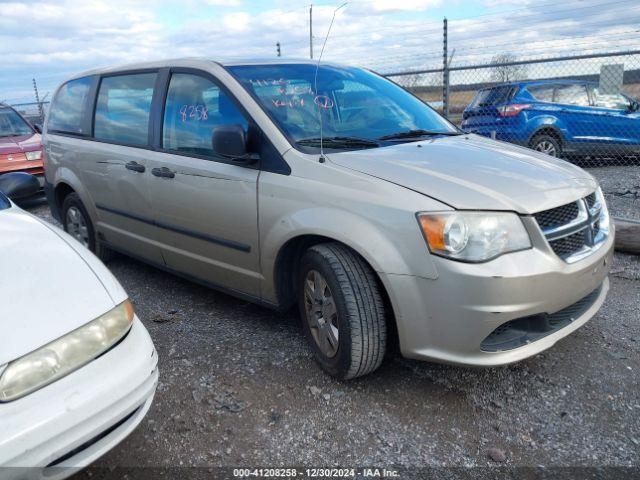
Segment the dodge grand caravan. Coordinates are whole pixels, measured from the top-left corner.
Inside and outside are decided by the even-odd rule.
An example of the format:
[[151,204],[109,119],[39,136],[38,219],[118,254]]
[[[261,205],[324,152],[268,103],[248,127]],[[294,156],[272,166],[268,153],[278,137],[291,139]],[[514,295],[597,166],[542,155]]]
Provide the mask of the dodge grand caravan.
[[369,373],[381,364],[389,339],[396,338],[405,357],[491,367],[517,361],[543,351],[587,322],[602,305],[609,287],[607,276],[612,258],[613,230],[603,196],[594,178],[580,168],[540,153],[462,132],[421,101],[389,81],[367,70],[330,64],[317,65],[308,61],[253,61],[220,63],[206,60],[187,59],[89,71],[69,79],[57,89],[45,127],[45,188],[51,209],[70,234],[105,260],[111,251],[121,252],[192,280],[277,309],[298,306],[305,332],[318,363],[333,376],[350,378]]

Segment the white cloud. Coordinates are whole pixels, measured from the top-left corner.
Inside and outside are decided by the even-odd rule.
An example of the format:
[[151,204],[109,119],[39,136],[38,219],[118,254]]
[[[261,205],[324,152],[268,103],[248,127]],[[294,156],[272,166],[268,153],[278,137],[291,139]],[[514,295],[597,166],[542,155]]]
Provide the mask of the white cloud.
[[[153,8],[144,0],[64,0],[0,1],[0,54],[4,70],[0,78],[0,99],[12,99],[31,94],[31,78],[35,77],[43,91],[52,90],[67,74],[99,66],[182,56],[201,56],[216,58],[245,56],[275,57],[276,43],[280,41],[284,57],[309,57],[308,0],[293,4],[278,0],[256,12],[255,7],[232,11],[220,8],[240,5],[240,0],[156,0]],[[605,9],[596,7],[597,0],[567,0],[566,4],[536,9],[532,0],[509,3],[498,0],[484,0],[502,3],[498,11],[518,9],[517,13],[449,22],[450,51],[456,48],[455,62],[474,63],[488,61],[495,53],[512,52],[518,56],[565,53],[579,49],[626,48],[638,35],[623,33],[637,29],[640,4],[631,0]],[[366,65],[384,71],[441,66],[441,20],[429,17],[429,10],[443,0],[372,0],[366,2],[354,1],[338,13],[325,53],[326,60]],[[317,57],[334,10],[341,2],[336,0],[333,5],[314,5],[314,44]]]
[[371,0],[371,7],[376,11],[380,12],[403,11],[421,11],[438,6],[442,3],[441,0]]
[[246,31],[248,29],[251,19],[250,15],[245,12],[233,12],[235,13],[228,14],[223,17],[222,20],[223,25],[230,31],[234,33],[238,33]]
[[205,3],[211,6],[228,7],[238,7],[242,4],[240,0],[205,0]]

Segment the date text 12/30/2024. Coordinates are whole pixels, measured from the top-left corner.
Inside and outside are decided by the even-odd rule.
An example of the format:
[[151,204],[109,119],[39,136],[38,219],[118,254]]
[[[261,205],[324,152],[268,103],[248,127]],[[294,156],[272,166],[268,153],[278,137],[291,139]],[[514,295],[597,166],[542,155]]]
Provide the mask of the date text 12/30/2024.
[[291,478],[399,478],[400,476],[397,470],[382,468],[362,468],[358,469],[352,468],[259,468],[252,469],[248,468],[233,469],[233,476],[240,478],[282,478],[286,479]]

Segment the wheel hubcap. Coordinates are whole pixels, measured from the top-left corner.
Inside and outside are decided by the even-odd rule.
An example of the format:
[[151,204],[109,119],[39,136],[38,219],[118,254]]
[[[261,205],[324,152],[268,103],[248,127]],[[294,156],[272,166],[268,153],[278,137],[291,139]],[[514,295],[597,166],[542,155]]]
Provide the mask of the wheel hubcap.
[[309,325],[311,333],[317,345],[323,354],[330,358],[335,356],[337,352],[339,335],[337,311],[334,299],[327,283],[323,276],[318,272],[314,270],[310,270],[305,278],[304,291],[304,298],[307,321]]
[[83,215],[77,207],[73,206],[67,210],[65,227],[67,232],[73,237],[87,248],[89,248],[89,235],[86,221]]
[[543,140],[536,145],[535,150],[555,157],[556,155],[556,149],[554,145],[550,142],[545,140]]

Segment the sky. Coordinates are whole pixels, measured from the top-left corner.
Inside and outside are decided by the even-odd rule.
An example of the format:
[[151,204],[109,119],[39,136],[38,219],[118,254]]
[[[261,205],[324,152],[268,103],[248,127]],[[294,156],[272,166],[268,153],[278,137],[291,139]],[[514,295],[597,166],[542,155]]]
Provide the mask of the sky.
[[[64,0],[12,1],[0,0],[0,58],[3,64],[0,79],[0,100],[13,103],[34,101],[32,78],[36,79],[41,97],[52,93],[57,85],[71,74],[96,67],[166,58],[196,56],[218,59],[233,57],[275,57],[276,43],[280,41],[283,57],[309,57],[309,1],[283,0],[157,0],[153,2],[134,0]],[[324,55],[324,59],[367,66],[383,73],[401,70],[438,67],[442,65],[442,18],[449,19],[449,52],[455,50],[453,63],[486,63],[496,54],[511,54],[519,58],[635,48],[640,49],[640,0],[352,0],[337,13]],[[318,55],[335,8],[341,1],[318,0],[313,7],[314,53]]]

